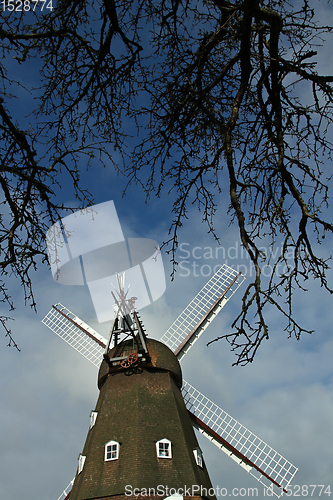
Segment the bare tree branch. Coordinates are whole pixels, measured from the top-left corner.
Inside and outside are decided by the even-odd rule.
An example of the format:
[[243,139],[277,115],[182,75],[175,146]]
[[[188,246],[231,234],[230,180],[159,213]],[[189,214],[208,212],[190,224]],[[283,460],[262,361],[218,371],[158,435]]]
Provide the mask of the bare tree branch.
[[[303,289],[308,278],[315,278],[331,294],[332,290],[327,280],[329,251],[323,259],[318,252],[318,245],[332,236],[333,225],[327,214],[331,176],[327,164],[332,158],[332,133],[333,77],[315,71],[322,45],[330,43],[331,29],[316,18],[317,1],[303,0],[297,3],[277,0],[213,0],[205,3],[186,0],[102,0],[69,2],[62,0],[48,16],[14,16],[7,12],[1,18],[2,61],[0,65],[3,99],[0,104],[0,125],[2,134],[0,182],[7,211],[1,226],[1,256],[3,276],[11,269],[25,284],[28,299],[34,304],[29,271],[36,267],[38,258],[45,259],[45,228],[57,218],[63,207],[55,201],[55,190],[61,175],[67,174],[83,207],[90,198],[80,183],[79,157],[106,159],[126,177],[129,184],[140,185],[148,198],[168,193],[170,201],[170,231],[164,243],[176,270],[179,235],[190,205],[197,205],[210,233],[219,239],[214,223],[220,198],[229,194],[229,219],[237,224],[241,244],[248,254],[256,274],[245,290],[240,311],[233,324],[233,332],[224,336],[237,354],[237,364],[251,362],[263,340],[269,337],[268,313],[273,307],[282,315],[287,333],[298,338],[307,330],[294,316],[292,305],[294,288]],[[37,63],[40,71],[40,89],[27,89],[37,100],[34,129],[20,125],[11,115],[10,70],[13,58],[22,69]],[[260,249],[263,236],[275,249],[278,241],[283,243],[281,252],[266,256]],[[113,149],[122,157],[123,165],[113,165]],[[272,273],[267,279],[262,270],[270,262]],[[10,300],[4,287],[4,297]]]

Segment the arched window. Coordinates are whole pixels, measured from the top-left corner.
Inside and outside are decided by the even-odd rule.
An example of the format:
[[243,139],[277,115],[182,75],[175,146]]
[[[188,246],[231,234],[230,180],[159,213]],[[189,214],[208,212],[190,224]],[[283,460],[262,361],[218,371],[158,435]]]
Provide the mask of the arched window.
[[171,441],[167,439],[164,438],[164,439],[157,441],[156,444],[157,457],[160,458],[172,458]]
[[120,446],[118,442],[114,441],[109,441],[109,442],[105,444],[105,461],[117,460],[119,457],[119,450]]

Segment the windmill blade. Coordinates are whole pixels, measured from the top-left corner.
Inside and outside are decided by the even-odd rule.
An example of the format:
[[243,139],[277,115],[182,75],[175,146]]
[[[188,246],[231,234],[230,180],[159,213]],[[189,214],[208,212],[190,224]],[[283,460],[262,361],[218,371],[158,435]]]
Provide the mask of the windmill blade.
[[219,268],[219,269],[206,284],[178,317],[161,338],[160,341],[167,345],[175,354],[179,361],[184,356],[199,337],[243,282],[245,277],[225,264]]
[[42,322],[44,324],[72,347],[96,366],[99,367],[103,358],[103,353],[105,349],[107,341],[93,329],[65,307],[59,303],[54,306],[51,309],[43,319]]
[[294,477],[298,469],[281,455],[232,417],[187,382],[183,380],[182,394],[193,423],[196,428],[219,448],[223,451],[266,487],[270,487],[276,496],[280,496],[283,492],[287,492],[286,488]]
[[70,494],[74,481],[75,478],[73,478],[70,482],[69,484],[62,493],[59,497],[58,500],[68,500],[70,496]]

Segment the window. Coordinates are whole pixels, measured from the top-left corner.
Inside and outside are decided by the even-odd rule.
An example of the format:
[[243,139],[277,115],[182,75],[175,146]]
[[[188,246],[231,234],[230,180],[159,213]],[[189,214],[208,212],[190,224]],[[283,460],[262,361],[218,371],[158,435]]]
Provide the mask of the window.
[[105,461],[117,460],[119,457],[119,443],[115,441],[109,441],[105,446]]
[[172,442],[167,439],[163,439],[155,443],[156,444],[157,456],[159,458],[172,458],[171,443]]
[[87,456],[84,456],[80,454],[78,458],[79,462],[78,468],[78,472],[76,473],[80,474],[82,472],[86,457]]
[[202,452],[200,448],[197,448],[193,450],[193,451],[197,465],[202,468],[203,468],[203,457]]
[[98,413],[96,411],[92,411],[90,415],[90,428],[89,426],[90,430],[95,424],[97,417]]

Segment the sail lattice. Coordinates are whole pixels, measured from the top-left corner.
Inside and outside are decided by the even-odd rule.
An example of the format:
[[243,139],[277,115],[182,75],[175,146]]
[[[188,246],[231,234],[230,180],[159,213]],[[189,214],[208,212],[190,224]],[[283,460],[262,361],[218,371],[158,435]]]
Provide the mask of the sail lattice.
[[69,495],[73,485],[74,481],[75,478],[73,478],[68,485],[63,491],[59,497],[58,500],[65,500],[69,499]]
[[46,325],[49,329],[55,333],[62,339],[96,366],[99,367],[102,361],[104,352],[106,345],[106,340],[92,328],[61,304],[55,304],[43,319],[42,323]]
[[183,356],[203,332],[214,318],[243,282],[245,278],[238,272],[224,264],[218,270],[187,306],[165,333],[160,340],[170,348],[175,353],[181,344],[185,342],[188,337],[192,337],[188,345],[178,358],[179,359]]
[[281,455],[209,399],[187,382],[183,380],[182,394],[187,408],[197,419],[197,429],[244,468],[266,487],[271,487],[273,492],[279,497],[283,490],[288,486],[295,475],[298,469]]

